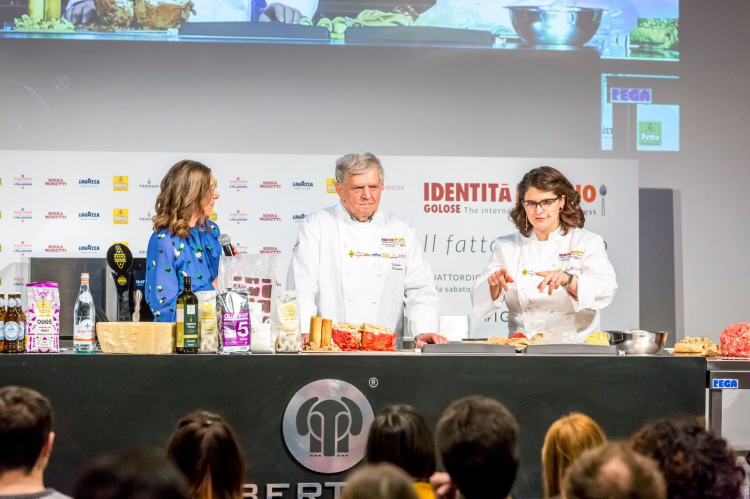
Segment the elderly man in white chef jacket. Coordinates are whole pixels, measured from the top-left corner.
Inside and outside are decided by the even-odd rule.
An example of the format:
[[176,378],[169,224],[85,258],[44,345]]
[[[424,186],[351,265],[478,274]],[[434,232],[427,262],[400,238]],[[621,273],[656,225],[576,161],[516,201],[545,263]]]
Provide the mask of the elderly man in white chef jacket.
[[311,316],[315,315],[341,322],[360,324],[365,322],[387,327],[398,333],[404,330],[404,312],[407,317],[409,331],[413,334],[419,349],[426,343],[448,343],[445,338],[437,334],[439,323],[439,299],[431,269],[423,254],[414,229],[404,221],[389,213],[378,210],[384,183],[384,171],[379,159],[369,153],[347,154],[336,161],[336,191],[340,199],[339,204],[310,214],[300,226],[288,279],[288,288],[298,290],[303,333],[308,332]]
[[[195,14],[190,16],[189,22],[226,22],[235,21],[239,22],[252,20],[252,8],[253,0],[193,0]],[[298,23],[302,17],[311,17],[316,13],[318,6],[318,0],[284,0],[280,2],[257,0],[264,3],[263,13],[260,17],[259,21],[270,21],[286,23]],[[75,24],[87,24],[93,21],[97,12],[93,0],[70,0],[63,16]]]

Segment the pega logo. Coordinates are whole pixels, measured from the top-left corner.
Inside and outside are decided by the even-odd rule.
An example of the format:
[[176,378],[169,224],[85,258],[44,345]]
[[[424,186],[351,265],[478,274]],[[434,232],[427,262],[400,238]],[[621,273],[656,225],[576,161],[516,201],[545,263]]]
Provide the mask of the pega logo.
[[85,179],[79,179],[78,184],[81,187],[99,187],[100,183],[100,180],[96,179],[87,178]]
[[99,220],[101,215],[97,212],[93,212],[87,211],[89,212],[83,212],[79,213],[79,219],[82,220],[89,220],[87,221],[95,220]]
[[150,211],[148,211],[146,217],[142,217],[138,219],[140,223],[141,222],[144,222],[153,223],[153,217]]
[[234,222],[238,224],[246,222],[248,222],[248,214],[243,212],[240,212],[240,210],[236,210],[235,212],[230,212],[229,217],[229,221]]
[[335,178],[327,178],[326,181],[326,193],[329,194],[336,194],[336,190],[335,186],[337,182]]
[[24,188],[29,187],[33,186],[33,181],[32,177],[28,177],[24,175],[19,176],[21,177],[15,177],[14,180],[14,186],[21,187],[22,191]]
[[238,192],[242,189],[247,189],[248,187],[248,182],[246,179],[242,179],[239,177],[234,178],[236,179],[230,179],[229,182],[229,188],[234,189]]
[[49,212],[45,215],[45,219],[50,220],[63,220],[67,218],[64,214],[63,212],[51,212],[53,211]]
[[152,179],[148,178],[146,184],[139,184],[139,188],[142,189],[158,189],[160,186],[158,184],[152,183]]
[[367,436],[374,417],[372,408],[366,397],[354,385],[338,380],[326,379],[312,382],[301,389],[292,397],[284,413],[282,426],[284,441],[289,451],[298,462],[310,470],[320,473],[339,473],[349,469],[361,461],[365,454]]
[[281,251],[276,247],[263,247],[260,252],[260,254],[281,254]]
[[384,190],[401,191],[405,190],[405,185],[386,185]]
[[129,183],[128,176],[113,176],[113,191],[128,191]]
[[48,245],[47,249],[46,247],[45,249],[45,253],[65,253],[68,251],[61,245]]
[[129,220],[128,209],[113,209],[113,224],[128,224]]
[[614,87],[610,89],[610,103],[627,103],[652,104],[652,89],[632,88],[624,88]]
[[261,185],[259,187],[262,189],[279,189],[282,187],[281,186],[278,182],[274,181],[263,181]]
[[27,243],[24,241],[22,241],[19,243],[14,244],[14,253],[19,253],[23,255],[28,254],[32,252],[32,245],[31,243]]
[[45,186],[67,186],[67,184],[63,179],[59,178],[50,178],[45,182]]
[[260,221],[269,222],[276,222],[281,221],[281,219],[278,215],[274,214],[264,214],[260,217]]
[[308,215],[304,214],[300,214],[298,215],[293,215],[293,221],[296,222],[300,222],[306,219]]
[[312,182],[308,182],[302,181],[300,182],[294,182],[293,184],[293,188],[298,189],[312,189],[314,185]]
[[100,247],[95,245],[83,245],[79,246],[78,251],[84,253],[97,253],[100,251]]
[[17,220],[21,220],[22,223],[33,218],[33,214],[31,210],[26,210],[22,207],[20,210],[15,210],[14,212],[14,216],[13,218]]

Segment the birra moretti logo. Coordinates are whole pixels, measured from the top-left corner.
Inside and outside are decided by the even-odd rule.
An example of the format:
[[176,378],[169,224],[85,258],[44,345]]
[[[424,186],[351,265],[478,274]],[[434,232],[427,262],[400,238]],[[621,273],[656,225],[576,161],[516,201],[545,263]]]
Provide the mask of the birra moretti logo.
[[338,473],[349,469],[358,463],[365,455],[367,436],[374,417],[372,407],[364,395],[354,386],[343,381],[327,379],[313,382],[300,389],[291,399],[284,414],[282,427],[284,440],[289,451],[300,464],[313,471],[320,473]]

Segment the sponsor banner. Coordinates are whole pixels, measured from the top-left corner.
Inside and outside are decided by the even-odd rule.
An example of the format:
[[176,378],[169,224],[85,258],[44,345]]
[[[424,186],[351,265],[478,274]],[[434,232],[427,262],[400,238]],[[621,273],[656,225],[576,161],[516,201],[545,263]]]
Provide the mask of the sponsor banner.
[[[218,182],[219,195],[210,219],[231,236],[239,252],[277,254],[277,280],[284,284],[300,224],[315,211],[338,203],[334,175],[336,155],[253,155],[231,154],[54,152],[1,151],[0,164],[16,164],[17,172],[3,176],[8,186],[0,203],[0,212],[12,223],[0,254],[0,273],[9,283],[14,272],[22,278],[20,263],[30,256],[103,255],[109,246],[105,241],[126,241],[134,256],[143,258],[151,235],[155,201],[162,178],[173,164],[187,156],[210,166]],[[609,257],[618,273],[619,288],[614,303],[602,313],[603,328],[625,328],[638,326],[638,182],[636,161],[539,158],[382,157],[386,180],[379,207],[405,220],[416,229],[419,246],[431,267],[440,297],[442,315],[468,315],[473,338],[507,334],[507,313],[504,309],[487,321],[474,315],[469,292],[489,259],[494,238],[517,231],[508,218],[516,200],[516,185],[527,171],[539,165],[551,165],[562,171],[580,192],[587,228],[605,238]],[[641,118],[643,142],[655,148],[660,131],[658,118]],[[389,256],[403,253],[404,247],[385,248]],[[360,255],[351,255],[352,261],[368,261],[363,247]],[[65,185],[45,186],[54,179],[62,180]],[[395,236],[382,245],[397,244]],[[46,188],[28,189],[37,183]],[[257,197],[260,191],[275,193]]]

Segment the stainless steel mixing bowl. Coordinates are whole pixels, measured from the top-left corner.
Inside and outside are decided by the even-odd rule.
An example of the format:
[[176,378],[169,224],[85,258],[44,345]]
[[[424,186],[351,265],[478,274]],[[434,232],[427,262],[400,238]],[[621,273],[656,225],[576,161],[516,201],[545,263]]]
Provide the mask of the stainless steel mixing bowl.
[[508,6],[513,26],[519,37],[525,42],[529,44],[560,45],[583,45],[591,40],[598,30],[602,20],[604,9],[596,8],[565,6]]
[[663,349],[666,343],[669,332],[659,331],[627,330],[611,330],[607,332],[610,338],[610,344],[615,346],[618,351],[622,351],[628,354],[639,354],[643,355],[650,354],[657,354]]

